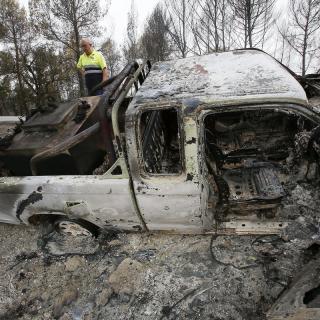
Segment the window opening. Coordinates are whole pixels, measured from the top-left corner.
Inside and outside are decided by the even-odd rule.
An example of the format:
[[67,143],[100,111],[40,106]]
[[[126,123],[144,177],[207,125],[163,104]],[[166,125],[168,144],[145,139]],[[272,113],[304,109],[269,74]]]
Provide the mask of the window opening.
[[177,111],[173,108],[169,108],[171,109],[147,111],[142,114],[140,124],[140,131],[142,143],[142,151],[144,163],[144,168],[147,173],[154,174],[179,174],[182,170],[181,160],[180,143],[178,120],[178,116]]

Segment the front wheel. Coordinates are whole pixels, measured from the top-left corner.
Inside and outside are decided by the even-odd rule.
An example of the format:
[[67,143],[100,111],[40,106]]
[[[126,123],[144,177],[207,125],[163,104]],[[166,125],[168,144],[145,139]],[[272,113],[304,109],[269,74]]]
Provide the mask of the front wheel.
[[58,256],[69,255],[91,255],[96,253],[99,248],[99,244],[97,238],[97,230],[91,225],[81,221],[70,220],[63,217],[56,220],[53,225],[54,226],[53,230],[45,237],[47,238],[45,243],[44,248],[50,255]]

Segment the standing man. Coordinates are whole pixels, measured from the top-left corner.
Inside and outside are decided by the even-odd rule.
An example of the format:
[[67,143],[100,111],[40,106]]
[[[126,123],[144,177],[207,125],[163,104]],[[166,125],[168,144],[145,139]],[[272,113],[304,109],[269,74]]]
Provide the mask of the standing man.
[[[97,85],[103,81],[108,80],[108,75],[107,66],[104,58],[102,54],[93,48],[92,41],[88,38],[84,38],[80,40],[80,45],[84,53],[80,57],[77,66],[81,71],[85,78],[85,82],[88,92],[88,93]],[[92,95],[103,95],[103,90],[102,88],[95,91]]]

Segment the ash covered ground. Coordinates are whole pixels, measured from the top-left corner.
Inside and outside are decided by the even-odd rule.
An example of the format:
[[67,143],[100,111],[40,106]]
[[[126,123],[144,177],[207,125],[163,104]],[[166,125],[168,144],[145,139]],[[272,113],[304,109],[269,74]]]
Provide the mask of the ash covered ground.
[[157,234],[113,234],[102,232],[97,239],[84,243],[73,237],[69,239],[63,238],[48,226],[33,227],[0,225],[0,319],[168,319],[259,320],[266,319],[266,313],[289,284],[292,279],[319,251],[319,191],[315,186],[301,184],[296,186],[283,205],[281,212],[282,217],[294,221],[281,236],[192,236]]

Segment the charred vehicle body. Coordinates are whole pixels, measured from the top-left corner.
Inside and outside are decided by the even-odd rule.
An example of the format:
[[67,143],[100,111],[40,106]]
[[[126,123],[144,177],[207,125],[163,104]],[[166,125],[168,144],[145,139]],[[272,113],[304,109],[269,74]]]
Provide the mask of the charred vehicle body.
[[278,233],[291,222],[281,215],[282,203],[299,180],[316,183],[319,177],[320,136],[320,90],[317,77],[299,78],[265,53],[255,50],[238,50],[230,52],[157,63],[151,69],[149,64],[129,64],[117,77],[109,79],[104,96],[82,98],[78,101],[56,105],[52,103],[22,123],[3,118],[0,123],[0,221],[8,223],[32,223],[44,219],[65,217],[74,221],[85,222],[104,228],[134,231],[164,231],[180,233],[212,233],[263,234]]

